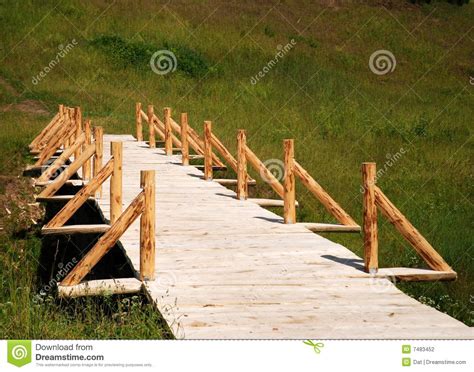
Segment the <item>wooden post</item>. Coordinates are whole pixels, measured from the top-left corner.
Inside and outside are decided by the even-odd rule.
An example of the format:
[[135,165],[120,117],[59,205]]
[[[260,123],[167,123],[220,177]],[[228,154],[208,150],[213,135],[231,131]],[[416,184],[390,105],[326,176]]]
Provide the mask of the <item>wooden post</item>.
[[425,261],[430,268],[437,271],[452,271],[452,269],[432,246],[399,210],[395,206],[376,185],[374,186],[375,192],[375,204],[381,209],[382,213],[395,227]]
[[295,192],[295,185],[294,162],[294,139],[284,139],[284,168],[285,173],[284,178],[284,222],[287,224],[292,224],[296,222]]
[[142,106],[140,102],[137,102],[136,105],[136,135],[137,141],[143,141],[143,132],[142,125],[141,108]]
[[237,198],[241,200],[247,199],[248,193],[248,186],[247,181],[248,177],[247,172],[247,162],[245,149],[246,147],[246,133],[244,129],[239,129],[237,136]]
[[171,110],[169,107],[165,107],[167,108],[164,108],[164,123],[165,145],[165,152],[167,156],[171,156],[172,154],[172,149],[173,145],[172,138],[171,119],[170,121],[171,115]]
[[364,190],[363,201],[363,220],[364,242],[364,263],[366,272],[375,273],[378,271],[378,242],[377,211],[377,207],[375,203],[375,192],[376,170],[376,163],[363,163],[362,166],[363,186]]
[[209,121],[205,121],[204,124],[204,179],[210,181],[211,181],[213,177],[213,173],[212,164],[213,164],[212,157],[212,123]]
[[146,171],[141,171],[141,186],[144,192],[145,201],[143,211],[141,215],[140,226],[140,278],[142,281],[147,280],[154,280],[155,276],[154,271],[155,273],[155,170],[148,170]]
[[110,182],[110,224],[113,225],[117,220],[121,214],[122,210],[122,151],[123,149],[122,142],[111,142],[111,154],[114,159],[114,167]]
[[147,115],[148,113],[149,134],[149,146],[150,148],[154,148],[156,147],[155,134],[153,118],[154,114],[154,109],[153,105],[148,105],[148,110]]
[[[90,121],[91,120],[87,119],[84,124],[85,142],[85,146],[92,144],[91,131],[91,126]],[[84,164],[83,169],[83,179],[86,180],[90,180],[91,178],[91,160],[87,160]],[[80,138],[80,135],[77,137],[76,138]]]
[[[103,157],[103,127],[94,127],[94,142],[96,149],[93,160],[93,175],[94,177],[98,174],[102,167]],[[101,198],[102,194],[102,185],[97,189],[97,193]]]
[[182,153],[182,165],[186,165],[185,166],[189,165],[189,152],[188,131],[188,118],[187,113],[182,113],[180,123],[181,121],[181,131]]
[[[80,107],[76,107],[73,112],[74,114],[73,120],[75,121],[75,132],[74,139],[79,137],[82,132],[82,114],[81,109]],[[75,154],[75,158],[79,157],[82,151],[82,147],[80,147],[76,150]]]

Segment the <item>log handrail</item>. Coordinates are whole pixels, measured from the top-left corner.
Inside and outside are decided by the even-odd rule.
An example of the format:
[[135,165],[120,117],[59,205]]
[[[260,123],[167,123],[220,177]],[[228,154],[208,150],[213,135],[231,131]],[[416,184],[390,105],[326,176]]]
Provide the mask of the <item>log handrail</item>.
[[82,146],[85,142],[86,138],[84,133],[77,138],[71,146],[65,149],[57,159],[55,159],[53,163],[48,167],[45,170],[38,179],[39,182],[47,181],[53,176],[55,172],[65,164],[70,158],[75,151],[77,147]]
[[51,120],[31,142],[29,145],[29,149],[31,150],[35,150],[36,149],[38,144],[44,137],[57,123],[61,118],[61,116],[60,112],[62,112],[62,105],[59,105],[58,111],[55,115]]
[[364,190],[364,237],[366,254],[364,255],[365,261],[365,267],[367,271],[371,270],[373,272],[378,270],[378,238],[376,218],[376,212],[366,213],[378,207],[382,213],[389,221],[410,244],[431,269],[438,271],[444,271],[454,273],[452,269],[441,256],[401,212],[394,205],[376,184],[376,163],[363,163],[362,169]]
[[53,182],[43,189],[43,190],[39,195],[39,197],[48,197],[54,195],[66,182],[71,176],[75,174],[78,170],[84,163],[87,160],[95,154],[96,148],[95,144],[91,144],[81,153],[80,157],[74,160]]
[[265,165],[246,144],[244,148],[245,152],[245,158],[261,176],[262,180],[269,184],[276,193],[283,199],[284,197],[284,190],[283,186],[280,182],[268,169]]
[[75,194],[73,198],[66,203],[63,207],[45,226],[46,228],[59,227],[63,226],[73,215],[87,200],[90,196],[94,194],[101,185],[111,176],[114,169],[114,160],[113,156],[91,181]]
[[117,242],[123,234],[140,215],[142,216],[140,226],[140,280],[154,280],[155,242],[154,230],[155,218],[154,214],[155,190],[154,184],[155,176],[155,171],[141,171],[141,178],[142,190],[138,195],[112,225],[106,233],[100,237],[98,241],[61,282],[60,284],[64,286],[70,286],[78,284],[100,260]]

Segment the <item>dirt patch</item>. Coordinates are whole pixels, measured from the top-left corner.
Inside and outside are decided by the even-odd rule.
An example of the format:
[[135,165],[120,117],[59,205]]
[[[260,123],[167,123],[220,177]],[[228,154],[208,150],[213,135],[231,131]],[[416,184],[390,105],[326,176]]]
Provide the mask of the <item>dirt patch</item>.
[[[0,107],[0,111],[2,112],[17,111],[34,114],[43,115],[49,114],[49,112],[44,104],[38,100],[28,99],[22,101],[18,103],[13,103],[1,106]],[[21,96],[21,94],[6,80],[0,76],[0,86],[10,95],[17,98]]]
[[32,179],[18,176],[10,176],[0,175],[0,235],[5,234],[12,235],[30,229],[32,225],[36,225],[38,221],[42,219],[44,212],[43,208],[39,204],[35,202],[34,195],[34,189],[32,183]]
[[50,113],[40,101],[34,100],[28,99],[30,100],[25,100],[19,103],[14,103],[10,104],[0,107],[0,111],[4,112],[13,111],[17,111],[41,115],[46,115]]

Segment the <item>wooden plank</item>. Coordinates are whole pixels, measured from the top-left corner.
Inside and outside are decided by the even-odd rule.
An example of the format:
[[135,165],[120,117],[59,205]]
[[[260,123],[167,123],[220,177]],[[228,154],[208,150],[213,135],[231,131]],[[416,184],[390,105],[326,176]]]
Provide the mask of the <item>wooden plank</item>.
[[[37,197],[36,200],[38,202],[44,202],[46,203],[51,202],[67,202],[69,201],[75,197],[75,195],[54,195],[56,196],[44,197]],[[95,201],[95,198],[93,197],[88,197],[87,200],[94,201]]]
[[[248,198],[247,200],[258,205],[262,207],[284,207],[284,201],[282,200],[271,199],[259,198]],[[299,206],[298,202],[295,202],[295,206]]]
[[65,235],[78,234],[83,234],[102,233],[106,232],[110,229],[111,225],[99,224],[92,224],[88,225],[70,225],[55,227],[43,227],[41,231],[42,235],[54,235],[61,234]]
[[91,280],[72,286],[68,286],[58,285],[58,296],[62,298],[75,298],[87,296],[107,296],[121,294],[132,294],[141,292],[142,288],[142,282],[134,278],[119,278],[115,279]]
[[315,232],[360,232],[361,230],[360,226],[354,226],[334,224],[320,223],[315,223],[301,222],[303,223],[298,223],[302,226],[303,226],[309,230]]
[[400,281],[451,281],[457,279],[457,273],[453,271],[439,271],[423,269],[411,268],[402,268],[397,267],[393,268],[380,268],[374,277],[382,277],[391,279],[394,278]]
[[[81,187],[87,184],[88,184],[89,181],[86,181],[78,179],[72,179],[65,181],[64,185],[68,185],[72,186]],[[34,186],[42,187],[50,185],[50,184],[54,183],[54,180],[49,180],[47,181],[36,181],[34,182]]]

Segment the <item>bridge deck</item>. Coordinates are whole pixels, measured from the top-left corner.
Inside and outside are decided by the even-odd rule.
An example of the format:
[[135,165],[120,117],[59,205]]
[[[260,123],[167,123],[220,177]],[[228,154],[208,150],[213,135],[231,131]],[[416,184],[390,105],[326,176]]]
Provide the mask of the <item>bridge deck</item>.
[[[123,141],[123,202],[126,207],[139,192],[140,170],[156,169],[156,281],[147,283],[146,292],[156,305],[177,337],[194,338],[474,338],[472,329],[445,314],[422,304],[400,291],[388,279],[374,279],[362,271],[362,260],[346,248],[311,232],[300,225],[284,225],[281,217],[249,201],[236,201],[234,192],[216,183],[202,180],[202,172],[192,166],[181,167],[179,154],[167,158],[162,149],[151,149],[143,142],[137,142],[132,136],[106,135],[104,139],[104,161],[108,160],[111,141]],[[139,269],[139,222],[137,221],[122,237],[120,241],[135,270]],[[105,217],[109,217],[109,183],[105,182],[99,205]]]

